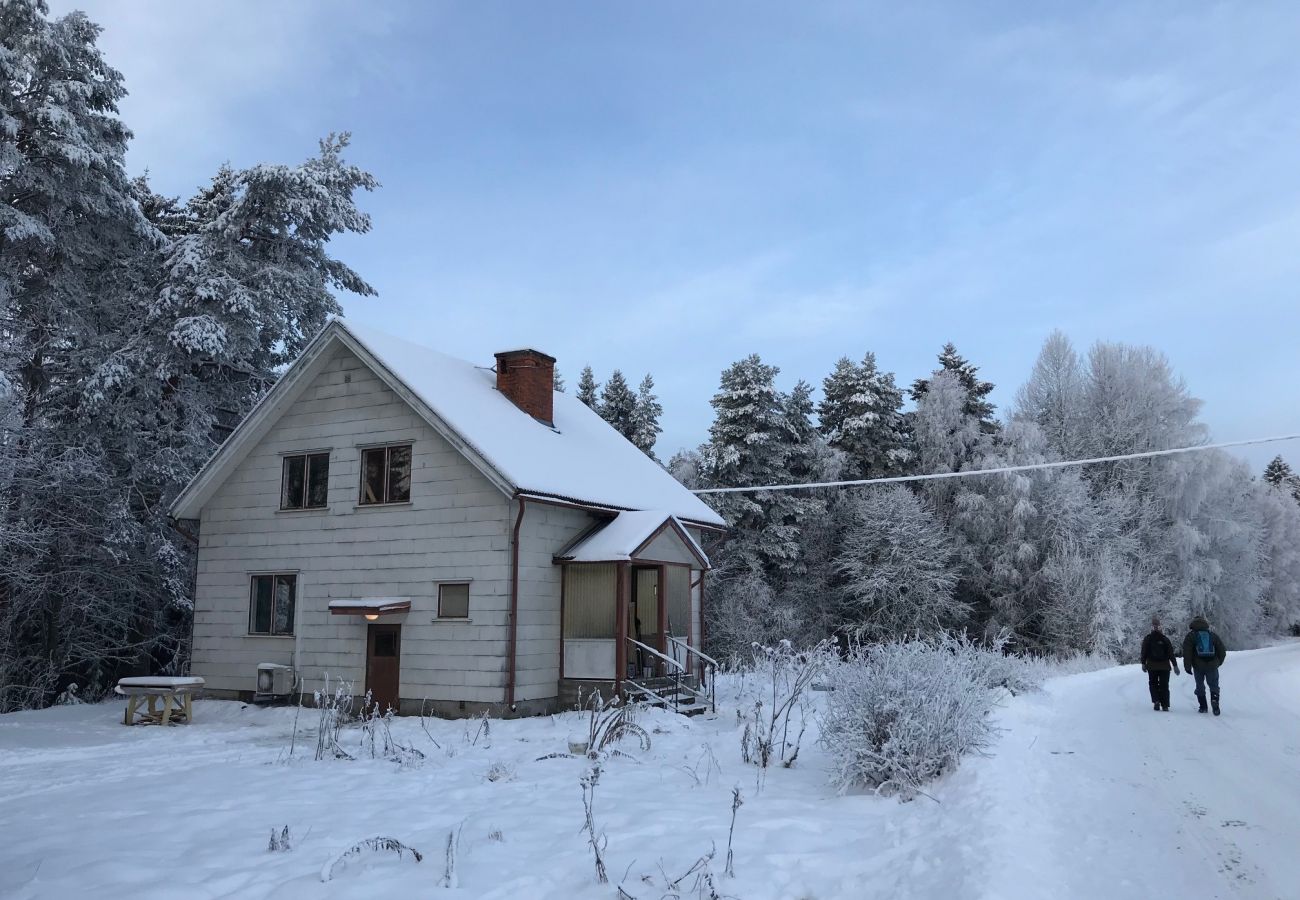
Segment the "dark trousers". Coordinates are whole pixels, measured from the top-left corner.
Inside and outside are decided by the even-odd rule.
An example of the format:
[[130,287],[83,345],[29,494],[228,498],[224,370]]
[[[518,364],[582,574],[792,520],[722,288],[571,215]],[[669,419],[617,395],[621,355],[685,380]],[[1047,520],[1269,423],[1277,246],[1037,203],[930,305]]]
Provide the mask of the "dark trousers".
[[1168,669],[1161,671],[1152,669],[1148,671],[1148,677],[1150,694],[1153,704],[1158,704],[1164,707],[1168,707],[1170,703],[1170,677],[1171,673]]
[[1196,685],[1195,692],[1197,697],[1203,707],[1206,701],[1205,687],[1208,683],[1211,697],[1217,699],[1219,695],[1219,673],[1218,668],[1213,666],[1207,667],[1193,666],[1193,673]]

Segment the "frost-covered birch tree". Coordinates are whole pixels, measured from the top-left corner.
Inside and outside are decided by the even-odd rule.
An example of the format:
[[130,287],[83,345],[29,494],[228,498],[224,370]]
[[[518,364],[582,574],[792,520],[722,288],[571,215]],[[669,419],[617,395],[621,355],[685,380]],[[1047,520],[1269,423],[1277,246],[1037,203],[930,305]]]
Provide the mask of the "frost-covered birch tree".
[[965,624],[970,609],[955,596],[957,573],[954,546],[941,522],[915,493],[903,486],[873,486],[856,490],[840,511],[845,517],[843,542],[833,564],[843,583],[834,603],[837,614],[836,629],[874,640],[929,635]]

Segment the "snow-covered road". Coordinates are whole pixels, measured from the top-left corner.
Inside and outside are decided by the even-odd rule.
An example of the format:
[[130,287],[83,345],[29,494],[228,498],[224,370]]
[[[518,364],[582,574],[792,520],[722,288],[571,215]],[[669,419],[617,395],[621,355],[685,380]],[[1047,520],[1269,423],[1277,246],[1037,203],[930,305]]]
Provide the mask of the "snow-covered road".
[[1230,654],[1222,670],[1223,717],[1198,714],[1190,675],[1173,678],[1171,712],[1155,713],[1147,701],[1145,677],[1133,666],[1053,680],[1042,695],[1022,699],[1003,712],[1006,732],[993,759],[969,767],[984,794],[1002,799],[990,816],[1006,834],[999,855],[1005,866],[990,879],[988,897],[1082,898],[1101,893],[1108,898],[1177,897],[1300,899],[1300,643],[1258,651]]
[[[758,791],[753,769],[740,762],[736,680],[721,716],[701,722],[653,710],[642,717],[655,745],[640,761],[612,759],[602,777],[596,820],[607,836],[610,875],[637,898],[662,896],[640,876],[683,871],[715,841],[724,855],[733,785],[745,791],[736,826],[737,875],[719,886],[737,898],[882,898],[1022,900],[1147,900],[1160,896],[1297,900],[1300,893],[1300,641],[1264,650],[1230,655],[1223,671],[1223,717],[1197,715],[1189,677],[1175,679],[1173,712],[1151,712],[1143,675],[1133,666],[1055,679],[1039,694],[1014,698],[997,714],[1005,732],[991,757],[969,760],[925,797],[907,804],[870,796],[838,796],[826,785],[824,753],[807,741],[795,769],[772,769]],[[615,888],[596,884],[580,824],[579,759],[543,759],[583,725],[575,714],[492,725],[490,736],[477,736],[475,723],[432,722],[437,751],[412,719],[396,723],[399,736],[429,751],[424,766],[405,770],[383,761],[331,762],[285,761],[293,712],[204,701],[192,727],[124,729],[119,703],[0,716],[0,898],[206,898],[435,896],[447,830],[460,831],[459,888],[448,897],[611,898]],[[328,884],[318,878],[322,863],[358,838],[390,834],[429,853],[421,865],[393,858],[362,859]],[[291,853],[267,853],[269,828],[288,824],[296,842]]]

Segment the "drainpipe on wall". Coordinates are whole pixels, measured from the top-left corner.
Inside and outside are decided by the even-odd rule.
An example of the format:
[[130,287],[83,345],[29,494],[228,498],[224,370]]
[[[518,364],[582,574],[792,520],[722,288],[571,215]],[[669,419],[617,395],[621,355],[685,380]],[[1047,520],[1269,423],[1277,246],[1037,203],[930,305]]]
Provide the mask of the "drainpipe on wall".
[[513,530],[511,544],[512,552],[510,598],[507,662],[506,705],[509,710],[513,711],[515,704],[517,628],[519,597],[519,536],[526,508],[526,501],[522,496],[516,495],[519,507]]

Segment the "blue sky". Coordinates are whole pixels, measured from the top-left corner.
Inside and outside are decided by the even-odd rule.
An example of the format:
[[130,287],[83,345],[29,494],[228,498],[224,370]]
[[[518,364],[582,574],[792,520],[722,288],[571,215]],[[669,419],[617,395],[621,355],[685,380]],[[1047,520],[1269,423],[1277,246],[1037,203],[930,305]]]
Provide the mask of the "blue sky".
[[[1083,349],[1097,338],[1152,344],[1164,351],[1206,404],[1204,415],[1218,440],[1300,431],[1300,301],[1300,53],[1300,10],[1288,3],[1224,4],[506,3],[178,3],[53,2],[55,12],[83,7],[106,29],[101,43],[131,89],[122,114],[137,135],[128,162],[165,192],[187,195],[223,162],[300,161],[330,130],[353,132],[352,160],[375,173],[384,187],[362,201],[375,220],[372,234],[338,241],[338,253],[380,289],[379,298],[344,299],[347,315],[483,362],[496,350],[528,343],[556,356],[571,386],[586,362],[602,377],[618,365],[634,380],[653,371],[665,408],[661,456],[705,438],[720,369],[751,351],[781,367],[784,387],[800,377],[819,383],[838,357],[871,351],[905,383],[929,370],[942,343],[951,340],[998,385],[994,400],[1008,404],[1047,334],[1060,327]],[[1259,465],[1280,449],[1300,465],[1300,444],[1250,452]]]

